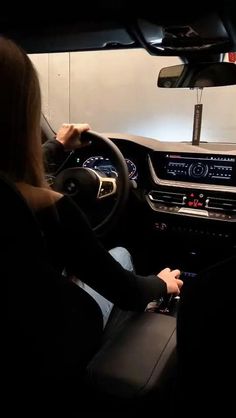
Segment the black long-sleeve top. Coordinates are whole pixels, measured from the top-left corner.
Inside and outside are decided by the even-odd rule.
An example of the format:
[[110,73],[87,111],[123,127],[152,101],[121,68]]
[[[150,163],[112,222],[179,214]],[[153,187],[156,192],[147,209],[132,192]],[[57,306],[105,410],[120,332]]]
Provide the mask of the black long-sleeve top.
[[140,311],[144,309],[149,302],[162,296],[166,295],[167,289],[165,282],[157,276],[153,275],[145,277],[126,270],[117,262],[101,244],[98,240],[83,214],[71,198],[64,196],[52,207],[46,208],[38,213],[38,218],[44,231],[48,245],[55,267],[61,270],[65,267],[68,273],[77,277],[122,309]]
[[55,139],[49,139],[43,144],[42,148],[45,168],[47,173],[55,173],[58,169],[63,163],[67,157],[68,153],[65,149],[62,143],[61,143]]

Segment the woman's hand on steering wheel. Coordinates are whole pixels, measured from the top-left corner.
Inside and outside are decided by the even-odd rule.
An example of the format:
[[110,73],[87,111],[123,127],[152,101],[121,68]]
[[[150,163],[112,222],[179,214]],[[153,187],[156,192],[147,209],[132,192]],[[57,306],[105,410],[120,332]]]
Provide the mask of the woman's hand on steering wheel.
[[65,150],[71,151],[84,146],[87,145],[87,141],[83,140],[82,139],[82,133],[86,132],[91,129],[89,124],[85,123],[77,124],[68,124],[64,123],[59,129],[56,136],[56,140],[58,141],[64,146]]

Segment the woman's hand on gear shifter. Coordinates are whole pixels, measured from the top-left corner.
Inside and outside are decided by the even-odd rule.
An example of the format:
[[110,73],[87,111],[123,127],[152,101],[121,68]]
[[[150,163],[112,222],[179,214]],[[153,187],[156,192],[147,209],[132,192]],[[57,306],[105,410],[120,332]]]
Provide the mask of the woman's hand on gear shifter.
[[172,294],[179,295],[181,287],[182,287],[183,283],[183,281],[179,279],[181,273],[179,269],[171,270],[170,268],[166,268],[159,272],[157,276],[165,282],[167,286],[167,292],[168,294]]

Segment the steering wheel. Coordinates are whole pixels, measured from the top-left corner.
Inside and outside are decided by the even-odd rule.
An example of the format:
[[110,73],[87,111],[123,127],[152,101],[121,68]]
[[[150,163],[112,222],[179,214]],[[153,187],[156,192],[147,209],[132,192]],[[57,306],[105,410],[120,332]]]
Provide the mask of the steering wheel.
[[108,177],[105,173],[95,169],[79,167],[67,168],[59,172],[54,179],[53,188],[57,191],[70,196],[82,207],[93,208],[100,205],[97,204],[115,194],[116,198],[111,210],[93,229],[98,235],[102,235],[115,225],[119,218],[127,200],[130,186],[128,170],[126,162],[122,154],[116,145],[109,139],[105,136],[92,131],[88,131],[82,134],[82,142],[86,143],[90,146],[100,143],[105,144],[108,148],[118,174],[117,178]]

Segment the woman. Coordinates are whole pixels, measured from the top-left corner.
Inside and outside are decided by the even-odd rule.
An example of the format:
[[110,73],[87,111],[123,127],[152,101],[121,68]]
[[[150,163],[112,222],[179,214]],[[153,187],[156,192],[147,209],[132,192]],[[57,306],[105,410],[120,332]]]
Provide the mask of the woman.
[[40,126],[41,104],[39,83],[36,72],[26,53],[11,41],[0,37],[0,85],[1,139],[0,170],[8,179],[14,183],[39,221],[48,247],[53,253],[51,257],[54,267],[61,275],[66,271],[68,275],[77,277],[107,299],[122,309],[140,311],[144,310],[148,303],[169,293],[178,294],[182,285],[182,281],[178,279],[179,270],[170,271],[168,267],[155,276],[142,277],[124,269],[103,247],[99,242],[90,227],[85,217],[74,202],[68,197],[51,190],[45,182],[43,165]]

